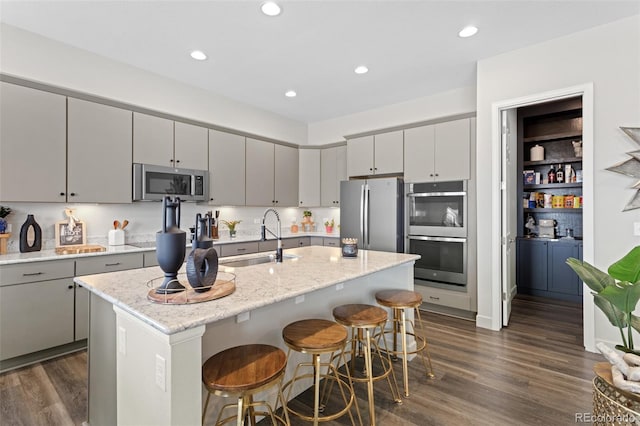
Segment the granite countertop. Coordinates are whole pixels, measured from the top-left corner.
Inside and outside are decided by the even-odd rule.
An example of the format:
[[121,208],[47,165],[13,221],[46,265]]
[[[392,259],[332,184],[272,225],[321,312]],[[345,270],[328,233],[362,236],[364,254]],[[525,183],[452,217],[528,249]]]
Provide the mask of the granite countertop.
[[[229,268],[220,263],[220,271],[231,272],[236,275],[236,291],[230,295],[217,300],[187,305],[165,305],[152,302],[147,298],[149,281],[163,276],[162,269],[155,267],[77,277],[75,281],[96,295],[132,314],[165,334],[171,334],[227,318],[255,309],[317,290],[419,259],[418,255],[360,250],[357,258],[342,258],[340,248],[317,246],[286,249],[284,254],[300,256],[294,259],[288,258],[282,263],[267,263],[244,267]],[[262,253],[228,258],[232,260],[266,256]],[[178,275],[182,282],[186,283],[186,277]],[[184,273],[184,264],[180,272]]]
[[[72,254],[57,254],[54,249],[25,253],[16,252],[10,253],[0,256],[0,265],[34,262],[35,261],[45,261],[69,259],[128,253],[145,252],[155,250],[155,241],[145,241],[143,242],[131,242],[125,245],[119,246],[112,246],[104,245],[106,250],[101,252],[80,253]],[[214,240],[214,245],[219,245],[244,242],[258,242],[261,238],[256,235],[239,235],[232,239],[227,235],[221,235],[219,239]],[[339,233],[328,234],[324,232],[301,232],[299,233],[283,233],[282,238],[311,237],[339,238]],[[267,238],[267,240],[271,240],[275,238]],[[189,243],[186,247],[190,247]]]

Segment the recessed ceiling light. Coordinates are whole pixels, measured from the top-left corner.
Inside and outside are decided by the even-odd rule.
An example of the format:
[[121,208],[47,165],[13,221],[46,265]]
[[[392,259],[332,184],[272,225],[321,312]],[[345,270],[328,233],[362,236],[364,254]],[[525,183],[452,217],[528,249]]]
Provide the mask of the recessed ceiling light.
[[294,90],[290,90],[285,93],[286,98],[287,97],[291,97],[290,98],[298,96],[297,95],[297,94]]
[[194,59],[202,61],[202,60],[206,60],[207,58],[206,54],[201,51],[197,50],[191,52],[190,56]]
[[459,37],[465,38],[470,37],[474,35],[478,32],[478,28],[474,26],[468,26],[464,28],[458,33]]
[[280,6],[276,3],[272,1],[268,1],[261,4],[261,10],[265,15],[270,16],[278,16],[281,12],[282,10]]
[[359,65],[361,66],[356,67],[354,71],[357,74],[364,74],[368,72],[369,71],[367,67],[363,65]]

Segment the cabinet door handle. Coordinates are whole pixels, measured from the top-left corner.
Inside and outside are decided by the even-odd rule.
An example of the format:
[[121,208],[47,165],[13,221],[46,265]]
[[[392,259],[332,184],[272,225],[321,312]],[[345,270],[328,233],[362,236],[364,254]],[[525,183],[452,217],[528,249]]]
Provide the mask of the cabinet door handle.
[[68,285],[68,289],[72,289],[75,287],[72,285]]
[[180,163],[180,160],[176,160],[176,163]]
[[72,196],[76,196],[76,193],[72,192],[68,195]]
[[429,299],[439,301],[440,299],[439,297],[429,296]]
[[65,192],[60,192],[59,194],[60,196],[64,196],[65,194]]
[[121,264],[121,262],[117,262],[113,263],[105,263],[105,267],[117,266]]
[[38,276],[44,274],[43,272],[37,272],[33,273],[23,273],[23,276]]
[[428,176],[432,177],[435,175],[432,173]]
[[369,168],[370,171],[373,171],[373,168]]

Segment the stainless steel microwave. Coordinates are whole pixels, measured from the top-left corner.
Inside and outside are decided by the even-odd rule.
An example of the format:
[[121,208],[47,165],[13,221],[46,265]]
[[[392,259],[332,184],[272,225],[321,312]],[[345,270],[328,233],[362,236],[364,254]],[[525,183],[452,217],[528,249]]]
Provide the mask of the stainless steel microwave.
[[183,169],[154,165],[133,163],[133,201],[161,201],[166,195],[177,196],[183,201],[207,201],[209,197],[209,175],[207,170],[201,170]]

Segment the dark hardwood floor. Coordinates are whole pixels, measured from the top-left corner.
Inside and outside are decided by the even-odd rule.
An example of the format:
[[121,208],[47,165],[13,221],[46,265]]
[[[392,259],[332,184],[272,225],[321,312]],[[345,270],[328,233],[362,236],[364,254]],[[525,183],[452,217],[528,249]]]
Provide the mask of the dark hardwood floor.
[[[602,355],[585,352],[582,346],[582,306],[519,295],[514,302],[510,326],[498,332],[475,328],[475,322],[429,313],[423,314],[429,340],[436,378],[432,380],[427,379],[420,361],[415,358],[410,364],[410,382],[411,396],[398,405],[393,402],[386,382],[375,383],[378,425],[552,425],[575,424],[576,413],[592,412],[591,380],[593,376],[592,367],[595,362],[603,360]],[[0,375],[0,425],[80,425],[84,421],[87,402],[86,369],[86,352],[80,352]],[[364,422],[368,422],[366,411],[366,390],[364,385],[355,385]],[[295,400],[299,406],[311,405],[311,393],[306,391]],[[347,416],[326,425],[350,424]],[[401,377],[401,362],[394,365],[399,382]],[[292,425],[310,424],[292,418]]]

